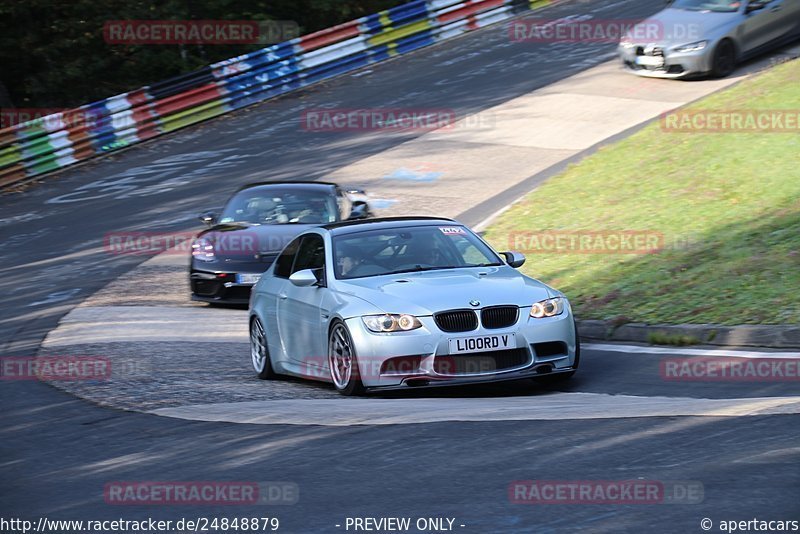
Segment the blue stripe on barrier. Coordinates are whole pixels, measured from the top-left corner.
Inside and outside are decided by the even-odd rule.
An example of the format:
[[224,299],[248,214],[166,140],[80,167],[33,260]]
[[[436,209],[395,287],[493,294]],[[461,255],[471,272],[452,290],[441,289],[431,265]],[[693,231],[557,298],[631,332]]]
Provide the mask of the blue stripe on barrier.
[[305,84],[311,83],[365,66],[371,62],[367,52],[362,52],[348,56],[345,58],[311,68],[302,71],[302,77]]
[[373,34],[381,33],[384,29],[383,25],[381,22],[381,15],[377,14],[373,14],[375,15],[370,15],[363,18],[363,27],[362,34],[375,35]]
[[396,43],[396,51],[398,54],[402,54],[434,44],[436,41],[431,31],[426,31],[413,36],[398,40]]
[[392,8],[388,10],[389,19],[396,25],[409,23],[420,19],[427,18],[429,12],[427,6],[427,2],[424,0],[417,0],[417,1]]

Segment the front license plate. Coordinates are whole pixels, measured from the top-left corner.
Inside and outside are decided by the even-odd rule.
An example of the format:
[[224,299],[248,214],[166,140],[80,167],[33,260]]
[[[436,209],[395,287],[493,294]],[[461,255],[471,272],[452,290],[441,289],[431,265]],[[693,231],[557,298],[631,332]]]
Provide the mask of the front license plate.
[[639,65],[651,67],[663,67],[665,63],[665,59],[660,56],[637,56],[636,63]]
[[497,335],[489,335],[461,338],[449,339],[449,353],[454,354],[483,352],[516,348],[515,333],[508,333]]
[[254,285],[260,280],[261,274],[256,274],[246,273],[244,274],[240,273],[236,275],[236,282],[240,284]]

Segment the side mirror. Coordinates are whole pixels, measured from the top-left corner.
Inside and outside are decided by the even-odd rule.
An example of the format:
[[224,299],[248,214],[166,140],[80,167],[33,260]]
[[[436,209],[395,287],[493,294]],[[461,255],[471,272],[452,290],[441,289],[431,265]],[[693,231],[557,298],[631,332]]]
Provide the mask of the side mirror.
[[352,205],[351,212],[347,220],[354,220],[365,219],[369,217],[369,213],[367,204],[363,202],[357,202]]
[[501,252],[501,255],[505,258],[508,265],[514,268],[518,268],[522,266],[526,261],[526,257],[522,253],[514,251]]
[[749,2],[749,3],[746,9],[746,13],[750,13],[764,8],[766,4],[766,2],[762,1],[757,1],[756,0]]
[[199,216],[199,219],[205,224],[209,226],[213,226],[217,221],[217,214],[213,212],[205,212]]
[[296,272],[289,276],[289,281],[294,285],[300,287],[309,287],[314,285],[318,283],[319,281],[316,275],[312,269],[305,269]]

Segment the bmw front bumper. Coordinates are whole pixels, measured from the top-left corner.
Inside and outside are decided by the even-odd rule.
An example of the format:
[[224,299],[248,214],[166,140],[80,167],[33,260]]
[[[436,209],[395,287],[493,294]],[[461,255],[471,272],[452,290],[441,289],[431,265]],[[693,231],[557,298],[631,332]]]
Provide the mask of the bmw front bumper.
[[[473,331],[452,333],[442,331],[432,317],[419,317],[422,327],[413,331],[377,334],[367,329],[360,316],[346,321],[353,341],[362,382],[366,388],[392,389],[409,387],[455,385],[519,379],[572,371],[575,363],[576,341],[573,317],[569,310],[556,317],[537,319],[529,317],[530,307],[520,309],[516,323],[509,327],[500,329],[487,329],[481,325]],[[484,338],[513,334],[514,344],[507,349],[480,351],[457,354],[450,354],[450,340]]]
[[633,73],[641,76],[674,79],[704,74],[712,70],[711,65],[711,45],[701,50],[689,52],[677,52],[664,47],[644,45],[636,45],[625,48],[621,45],[616,49],[625,69]]

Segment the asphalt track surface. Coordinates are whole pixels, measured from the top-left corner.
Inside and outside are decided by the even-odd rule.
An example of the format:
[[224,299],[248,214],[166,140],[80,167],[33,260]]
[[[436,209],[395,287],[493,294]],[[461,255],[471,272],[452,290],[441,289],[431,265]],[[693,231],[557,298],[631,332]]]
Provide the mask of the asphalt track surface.
[[[3,413],[0,505],[3,517],[82,519],[278,516],[282,532],[337,532],[347,516],[455,517],[456,530],[467,532],[553,532],[585,530],[600,532],[700,532],[700,519],[725,520],[799,520],[800,456],[798,415],[731,417],[652,417],[550,421],[451,422],[378,426],[258,425],[188,421],[101,407],[36,382],[3,382],[0,392]],[[5,357],[35,355],[44,336],[78,303],[143,260],[104,252],[103,237],[107,232],[135,229],[163,231],[193,228],[196,212],[220,205],[228,190],[255,179],[313,178],[409,139],[408,135],[316,134],[298,130],[297,111],[309,107],[448,107],[469,114],[542,87],[601,61],[613,45],[507,45],[503,28],[495,27],[371,69],[372,74],[345,77],[49,178],[19,194],[0,197],[3,308],[0,312],[0,350]],[[210,480],[289,481],[301,488],[299,505],[274,507],[110,506],[103,501],[103,485],[114,480]],[[704,488],[704,502],[690,505],[511,505],[507,488],[515,480],[635,480],[700,481]],[[707,398],[743,398],[742,384],[666,384],[653,380],[653,362],[638,366],[639,355],[586,351],[583,370],[564,391],[636,395],[673,395]],[[606,7],[617,18],[641,18],[662,7],[659,1],[606,1],[591,4]],[[765,397],[797,394],[796,385],[788,383],[749,389],[750,395]],[[571,13],[589,3],[569,2],[546,11],[549,18]],[[489,387],[467,392],[435,393],[449,397],[497,395],[496,389]],[[135,170],[161,159],[159,172]],[[511,391],[528,392],[528,384],[514,384]],[[454,61],[472,52],[469,61]]]

